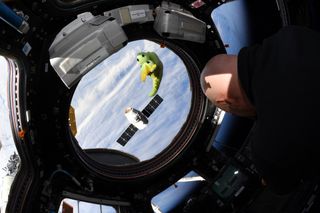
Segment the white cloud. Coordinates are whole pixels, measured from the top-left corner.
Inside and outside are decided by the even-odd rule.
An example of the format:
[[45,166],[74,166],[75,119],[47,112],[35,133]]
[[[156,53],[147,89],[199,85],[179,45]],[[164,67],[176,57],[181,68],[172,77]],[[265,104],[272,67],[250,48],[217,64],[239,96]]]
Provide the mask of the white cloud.
[[7,89],[8,69],[7,62],[4,58],[0,56],[0,111],[0,140],[2,144],[2,147],[0,151],[0,190],[1,192],[3,182],[2,178],[6,175],[6,173],[3,169],[7,164],[9,158],[16,150],[16,148],[13,142],[12,134],[10,124],[9,117],[9,113],[7,101]]

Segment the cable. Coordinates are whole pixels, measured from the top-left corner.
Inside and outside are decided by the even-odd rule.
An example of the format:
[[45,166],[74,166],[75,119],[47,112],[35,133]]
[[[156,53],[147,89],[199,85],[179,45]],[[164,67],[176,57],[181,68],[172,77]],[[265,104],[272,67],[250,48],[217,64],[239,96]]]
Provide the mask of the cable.
[[74,183],[80,187],[81,187],[81,183],[72,175],[68,172],[64,170],[60,169],[58,169],[54,171],[51,175],[49,179],[49,184],[50,184],[54,176],[58,173],[59,173],[59,172],[64,174],[68,176],[72,179]]

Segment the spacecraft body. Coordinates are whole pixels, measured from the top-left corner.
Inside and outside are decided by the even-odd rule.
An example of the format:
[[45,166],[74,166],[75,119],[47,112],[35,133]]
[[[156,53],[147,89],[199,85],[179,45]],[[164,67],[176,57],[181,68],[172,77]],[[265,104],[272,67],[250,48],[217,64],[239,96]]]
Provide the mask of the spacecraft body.
[[148,124],[148,120],[146,116],[138,110],[130,107],[125,110],[125,115],[129,122],[140,130],[144,129],[147,125]]
[[153,97],[153,98],[148,104],[142,111],[140,111],[131,107],[126,108],[125,113],[125,115],[130,124],[124,131],[121,136],[117,139],[117,142],[123,146],[125,146],[127,143],[134,135],[138,130],[141,130],[147,127],[148,122],[148,118],[159,106],[162,102],[163,100],[158,94]]

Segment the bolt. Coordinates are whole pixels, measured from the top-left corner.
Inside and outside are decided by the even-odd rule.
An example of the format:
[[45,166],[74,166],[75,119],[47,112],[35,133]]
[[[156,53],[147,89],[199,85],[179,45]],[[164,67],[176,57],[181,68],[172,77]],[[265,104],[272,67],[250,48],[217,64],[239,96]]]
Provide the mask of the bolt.
[[218,170],[219,172],[219,169],[216,165],[212,165],[212,169],[217,172]]

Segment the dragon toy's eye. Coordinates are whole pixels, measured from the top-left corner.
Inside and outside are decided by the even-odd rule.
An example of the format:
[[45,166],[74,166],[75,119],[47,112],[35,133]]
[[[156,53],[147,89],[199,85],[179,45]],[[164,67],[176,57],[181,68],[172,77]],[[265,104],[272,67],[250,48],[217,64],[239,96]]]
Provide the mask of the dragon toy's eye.
[[139,59],[137,58],[138,63],[139,61]]
[[143,55],[142,53],[142,57],[145,57],[144,53]]
[[151,61],[147,61],[148,65],[150,62]]

